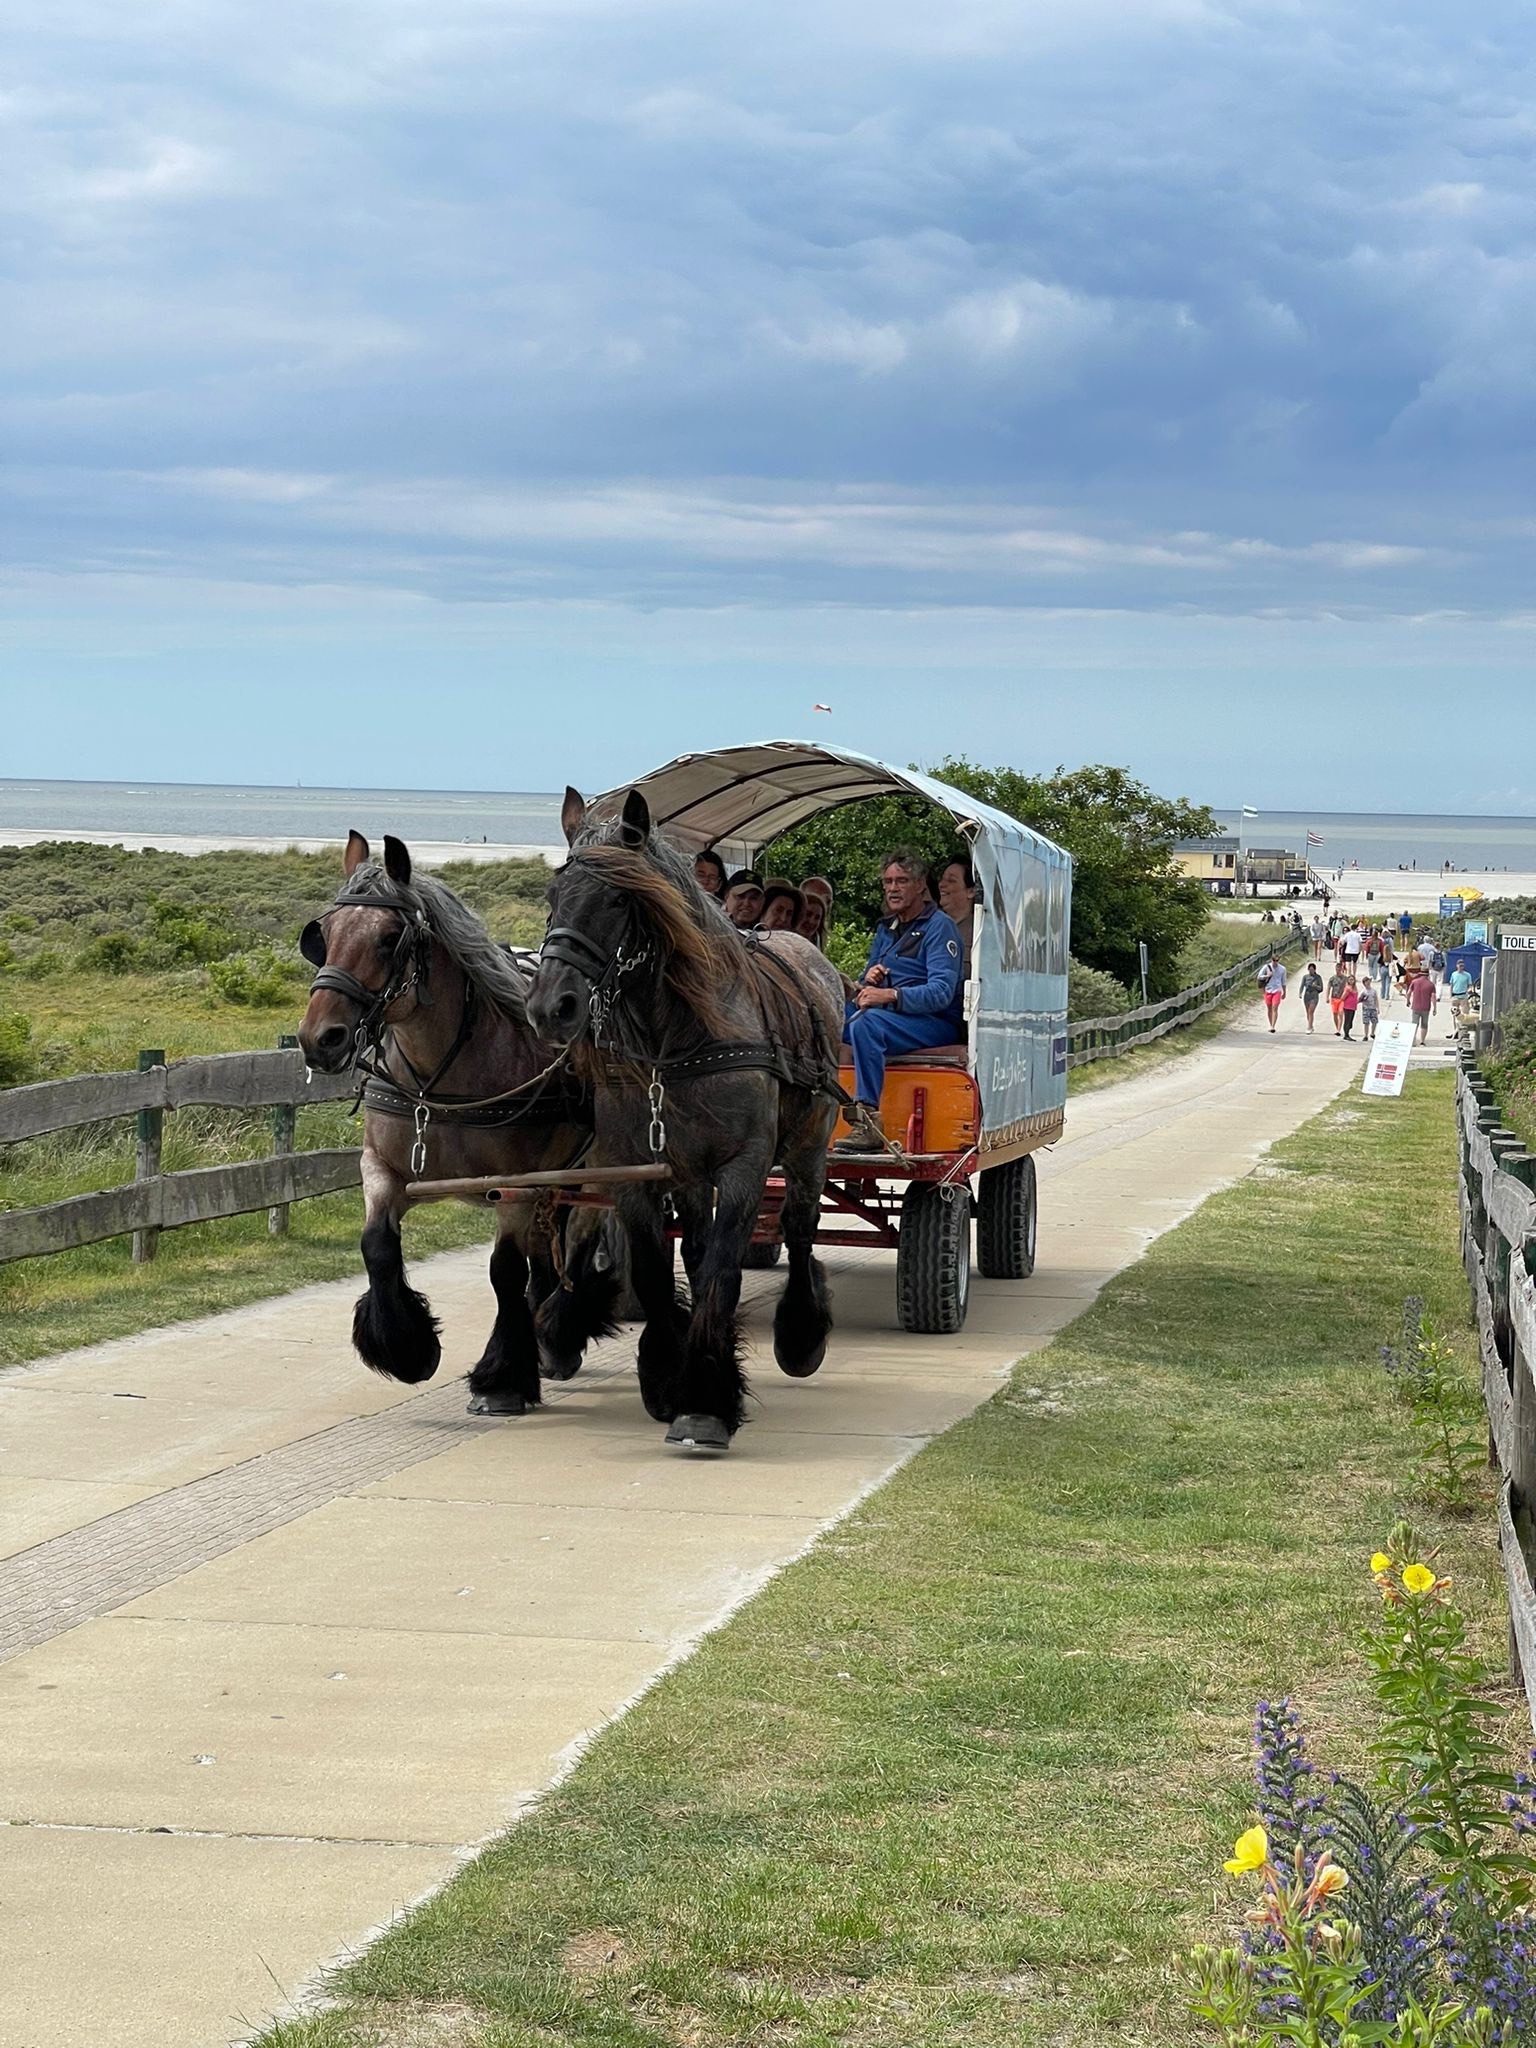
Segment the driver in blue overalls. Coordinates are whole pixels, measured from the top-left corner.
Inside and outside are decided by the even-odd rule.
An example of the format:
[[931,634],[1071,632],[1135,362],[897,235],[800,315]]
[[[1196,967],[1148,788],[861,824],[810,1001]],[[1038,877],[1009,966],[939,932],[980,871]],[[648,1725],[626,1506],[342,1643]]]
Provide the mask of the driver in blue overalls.
[[839,1154],[885,1150],[880,1104],[887,1056],[958,1042],[964,1037],[962,942],[956,923],[930,900],[925,865],[916,855],[903,850],[890,855],[881,870],[885,915],[876,929],[866,969],[847,1007],[845,1031],[852,1050],[856,1103],[847,1113],[851,1131],[831,1149]]

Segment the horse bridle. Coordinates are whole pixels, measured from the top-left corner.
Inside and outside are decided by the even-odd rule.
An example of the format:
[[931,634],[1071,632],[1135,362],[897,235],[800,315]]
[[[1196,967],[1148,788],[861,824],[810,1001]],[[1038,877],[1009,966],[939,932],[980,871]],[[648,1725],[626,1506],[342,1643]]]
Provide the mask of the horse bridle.
[[327,962],[324,918],[309,921],[299,938],[299,952],[317,969],[309,992],[333,991],[359,1007],[360,1017],[354,1033],[354,1067],[381,1052],[385,1013],[404,996],[415,991],[420,1005],[427,1006],[433,937],[429,921],[419,903],[412,902],[372,880],[345,883],[334,899],[332,909],[368,908],[395,912],[402,920],[385,982],[375,990],[344,968]]
[[586,934],[571,926],[554,926],[546,933],[541,956],[572,968],[587,984],[592,1041],[601,1051],[623,1050],[612,1030],[615,1012],[624,1000],[625,984],[632,976],[653,965],[657,957],[654,942],[644,929],[636,906],[629,904],[625,932],[611,956],[607,956]]

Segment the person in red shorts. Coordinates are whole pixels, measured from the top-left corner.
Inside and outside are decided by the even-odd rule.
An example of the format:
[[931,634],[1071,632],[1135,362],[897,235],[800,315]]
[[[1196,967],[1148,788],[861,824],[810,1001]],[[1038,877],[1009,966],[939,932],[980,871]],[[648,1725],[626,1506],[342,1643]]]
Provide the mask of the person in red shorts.
[[1259,980],[1263,995],[1271,1033],[1275,1033],[1277,1017],[1287,989],[1287,970],[1276,954],[1272,953],[1269,960],[1261,971]]

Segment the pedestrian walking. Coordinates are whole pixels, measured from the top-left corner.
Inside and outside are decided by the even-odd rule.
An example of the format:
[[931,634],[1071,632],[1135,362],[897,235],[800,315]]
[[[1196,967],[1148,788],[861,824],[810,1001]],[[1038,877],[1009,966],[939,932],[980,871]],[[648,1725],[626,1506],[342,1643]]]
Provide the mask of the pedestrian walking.
[[1314,962],[1308,964],[1299,988],[1307,1019],[1307,1027],[1309,1034],[1315,1030],[1315,1013],[1323,991],[1323,979]]
[[1326,928],[1321,918],[1314,915],[1310,928],[1310,936],[1312,944],[1312,957],[1315,962],[1320,956],[1323,940],[1326,935]]
[[1358,1013],[1361,1026],[1362,1039],[1375,1039],[1380,1011],[1380,1003],[1375,985],[1368,978],[1360,992]]
[[1341,969],[1336,968],[1327,985],[1327,993],[1333,1015],[1335,1034],[1342,1035],[1342,1009],[1344,993],[1349,984]]
[[1352,1038],[1352,1029],[1359,1003],[1359,992],[1357,983],[1353,977],[1346,977],[1344,994],[1341,1005],[1342,1013],[1342,1035],[1346,1040]]
[[1394,950],[1389,931],[1384,929],[1382,936],[1382,946],[1377,965],[1381,1000],[1383,1006],[1390,1001],[1392,978],[1394,963]]
[[1275,1033],[1278,1014],[1287,990],[1287,970],[1276,954],[1272,952],[1269,960],[1261,971],[1259,981],[1263,994],[1271,1034]]
[[1432,977],[1421,968],[1410,983],[1408,991],[1409,1008],[1413,1019],[1415,1045],[1427,1043],[1430,1016],[1438,1008],[1438,992]]

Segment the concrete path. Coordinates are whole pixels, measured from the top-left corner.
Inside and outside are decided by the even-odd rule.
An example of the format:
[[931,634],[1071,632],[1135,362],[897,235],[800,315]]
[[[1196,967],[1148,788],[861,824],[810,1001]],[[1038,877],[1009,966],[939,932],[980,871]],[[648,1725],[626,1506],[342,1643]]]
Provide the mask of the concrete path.
[[[503,1826],[567,1766],[583,1740],[905,1458],[987,1396],[1011,1364],[1078,1314],[1106,1279],[1358,1075],[1359,1049],[1304,1033],[1291,1003],[1277,1038],[1251,1016],[1196,1053],[1070,1104],[1067,1140],[1043,1161],[1039,1265],[1029,1283],[976,1283],[967,1329],[957,1338],[913,1339],[895,1328],[892,1254],[831,1253],[839,1329],[821,1375],[791,1382],[757,1349],[755,1418],[728,1459],[706,1464],[667,1456],[634,1393],[630,1337],[608,1343],[538,1417],[493,1423],[465,1416],[459,1383],[490,1321],[483,1253],[444,1255],[416,1272],[446,1322],[445,1374],[423,1393],[383,1386],[359,1367],[347,1341],[353,1281],[20,1369],[0,1380],[0,1818],[0,2048],[220,2048],[279,2011],[316,1968],[444,1879],[466,1848]],[[779,1282],[772,1272],[749,1282],[757,1332]]]

